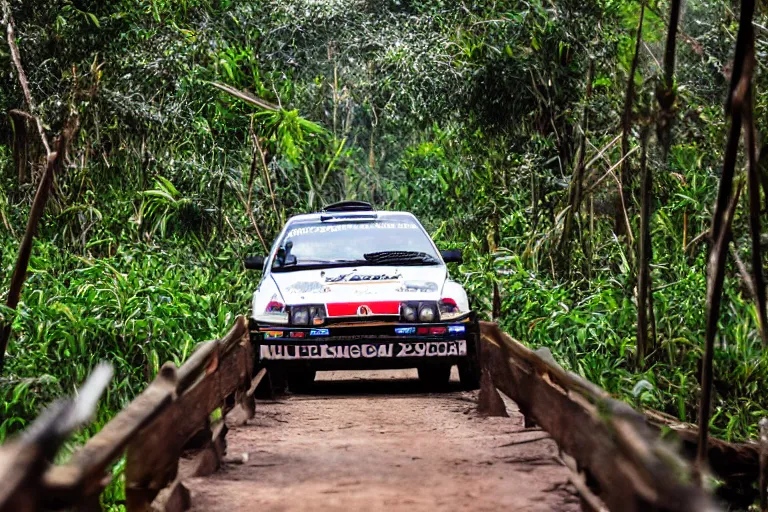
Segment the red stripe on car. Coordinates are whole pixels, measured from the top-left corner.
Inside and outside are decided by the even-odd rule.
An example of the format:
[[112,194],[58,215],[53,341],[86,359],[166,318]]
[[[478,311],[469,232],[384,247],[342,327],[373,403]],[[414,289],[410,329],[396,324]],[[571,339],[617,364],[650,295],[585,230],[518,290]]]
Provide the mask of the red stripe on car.
[[[359,302],[327,303],[327,313],[329,317],[356,316],[363,306],[367,307],[368,314],[358,316],[387,315],[399,315],[400,311],[400,301],[381,301],[377,302]],[[365,307],[362,311],[366,311]]]

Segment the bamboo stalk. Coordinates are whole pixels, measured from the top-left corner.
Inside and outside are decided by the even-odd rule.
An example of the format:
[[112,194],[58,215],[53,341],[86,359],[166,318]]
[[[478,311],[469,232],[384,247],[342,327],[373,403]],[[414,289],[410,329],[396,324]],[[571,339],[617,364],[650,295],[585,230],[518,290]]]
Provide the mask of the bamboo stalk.
[[652,174],[647,163],[648,130],[644,128],[642,139],[641,166],[641,197],[640,230],[638,238],[638,269],[637,286],[638,290],[637,319],[637,366],[641,368],[645,365],[645,358],[648,352],[648,317],[651,301],[649,296],[652,292],[650,288],[650,261],[651,257],[650,216],[651,186]]

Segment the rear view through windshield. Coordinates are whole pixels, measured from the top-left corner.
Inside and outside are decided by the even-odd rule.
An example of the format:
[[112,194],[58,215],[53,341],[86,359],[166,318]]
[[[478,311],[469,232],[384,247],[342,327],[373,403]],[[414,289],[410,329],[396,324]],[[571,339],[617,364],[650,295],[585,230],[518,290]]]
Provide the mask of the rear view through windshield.
[[272,266],[273,271],[286,271],[325,266],[341,266],[349,264],[368,265],[421,265],[440,264],[439,259],[430,240],[419,224],[407,217],[386,220],[354,221],[341,222],[335,221],[301,223],[289,229],[281,242]]

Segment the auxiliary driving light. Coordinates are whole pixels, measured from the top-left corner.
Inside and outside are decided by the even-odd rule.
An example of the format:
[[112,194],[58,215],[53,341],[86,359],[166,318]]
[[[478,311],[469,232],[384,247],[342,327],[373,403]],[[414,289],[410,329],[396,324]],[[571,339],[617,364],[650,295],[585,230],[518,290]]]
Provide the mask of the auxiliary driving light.
[[414,323],[418,322],[427,323],[439,321],[441,317],[438,308],[438,302],[426,301],[421,302],[415,301],[401,302],[400,313],[400,321],[407,323]]
[[408,322],[417,322],[417,311],[414,307],[410,305],[404,304],[402,310],[402,315],[404,320]]
[[431,322],[435,320],[437,316],[436,312],[436,308],[432,305],[428,304],[422,304],[419,310],[419,321],[424,322]]

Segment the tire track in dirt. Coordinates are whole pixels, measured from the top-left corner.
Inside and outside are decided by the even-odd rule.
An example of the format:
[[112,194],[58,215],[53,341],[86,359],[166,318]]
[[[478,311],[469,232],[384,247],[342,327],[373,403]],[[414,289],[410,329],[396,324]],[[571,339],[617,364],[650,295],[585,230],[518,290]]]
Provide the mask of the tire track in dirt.
[[525,511],[579,510],[579,501],[568,481],[568,471],[554,461],[558,449],[543,430],[522,428],[522,418],[512,403],[508,404],[510,418],[480,418],[474,413],[476,393],[460,392],[454,374],[453,392],[427,395],[420,390],[414,369],[382,372],[321,372],[312,395],[291,395],[276,401],[258,401],[256,417],[243,426],[232,426],[227,436],[227,460],[231,460],[217,473],[205,478],[190,478],[184,482],[191,491],[194,511],[281,510],[495,510],[503,506]]

